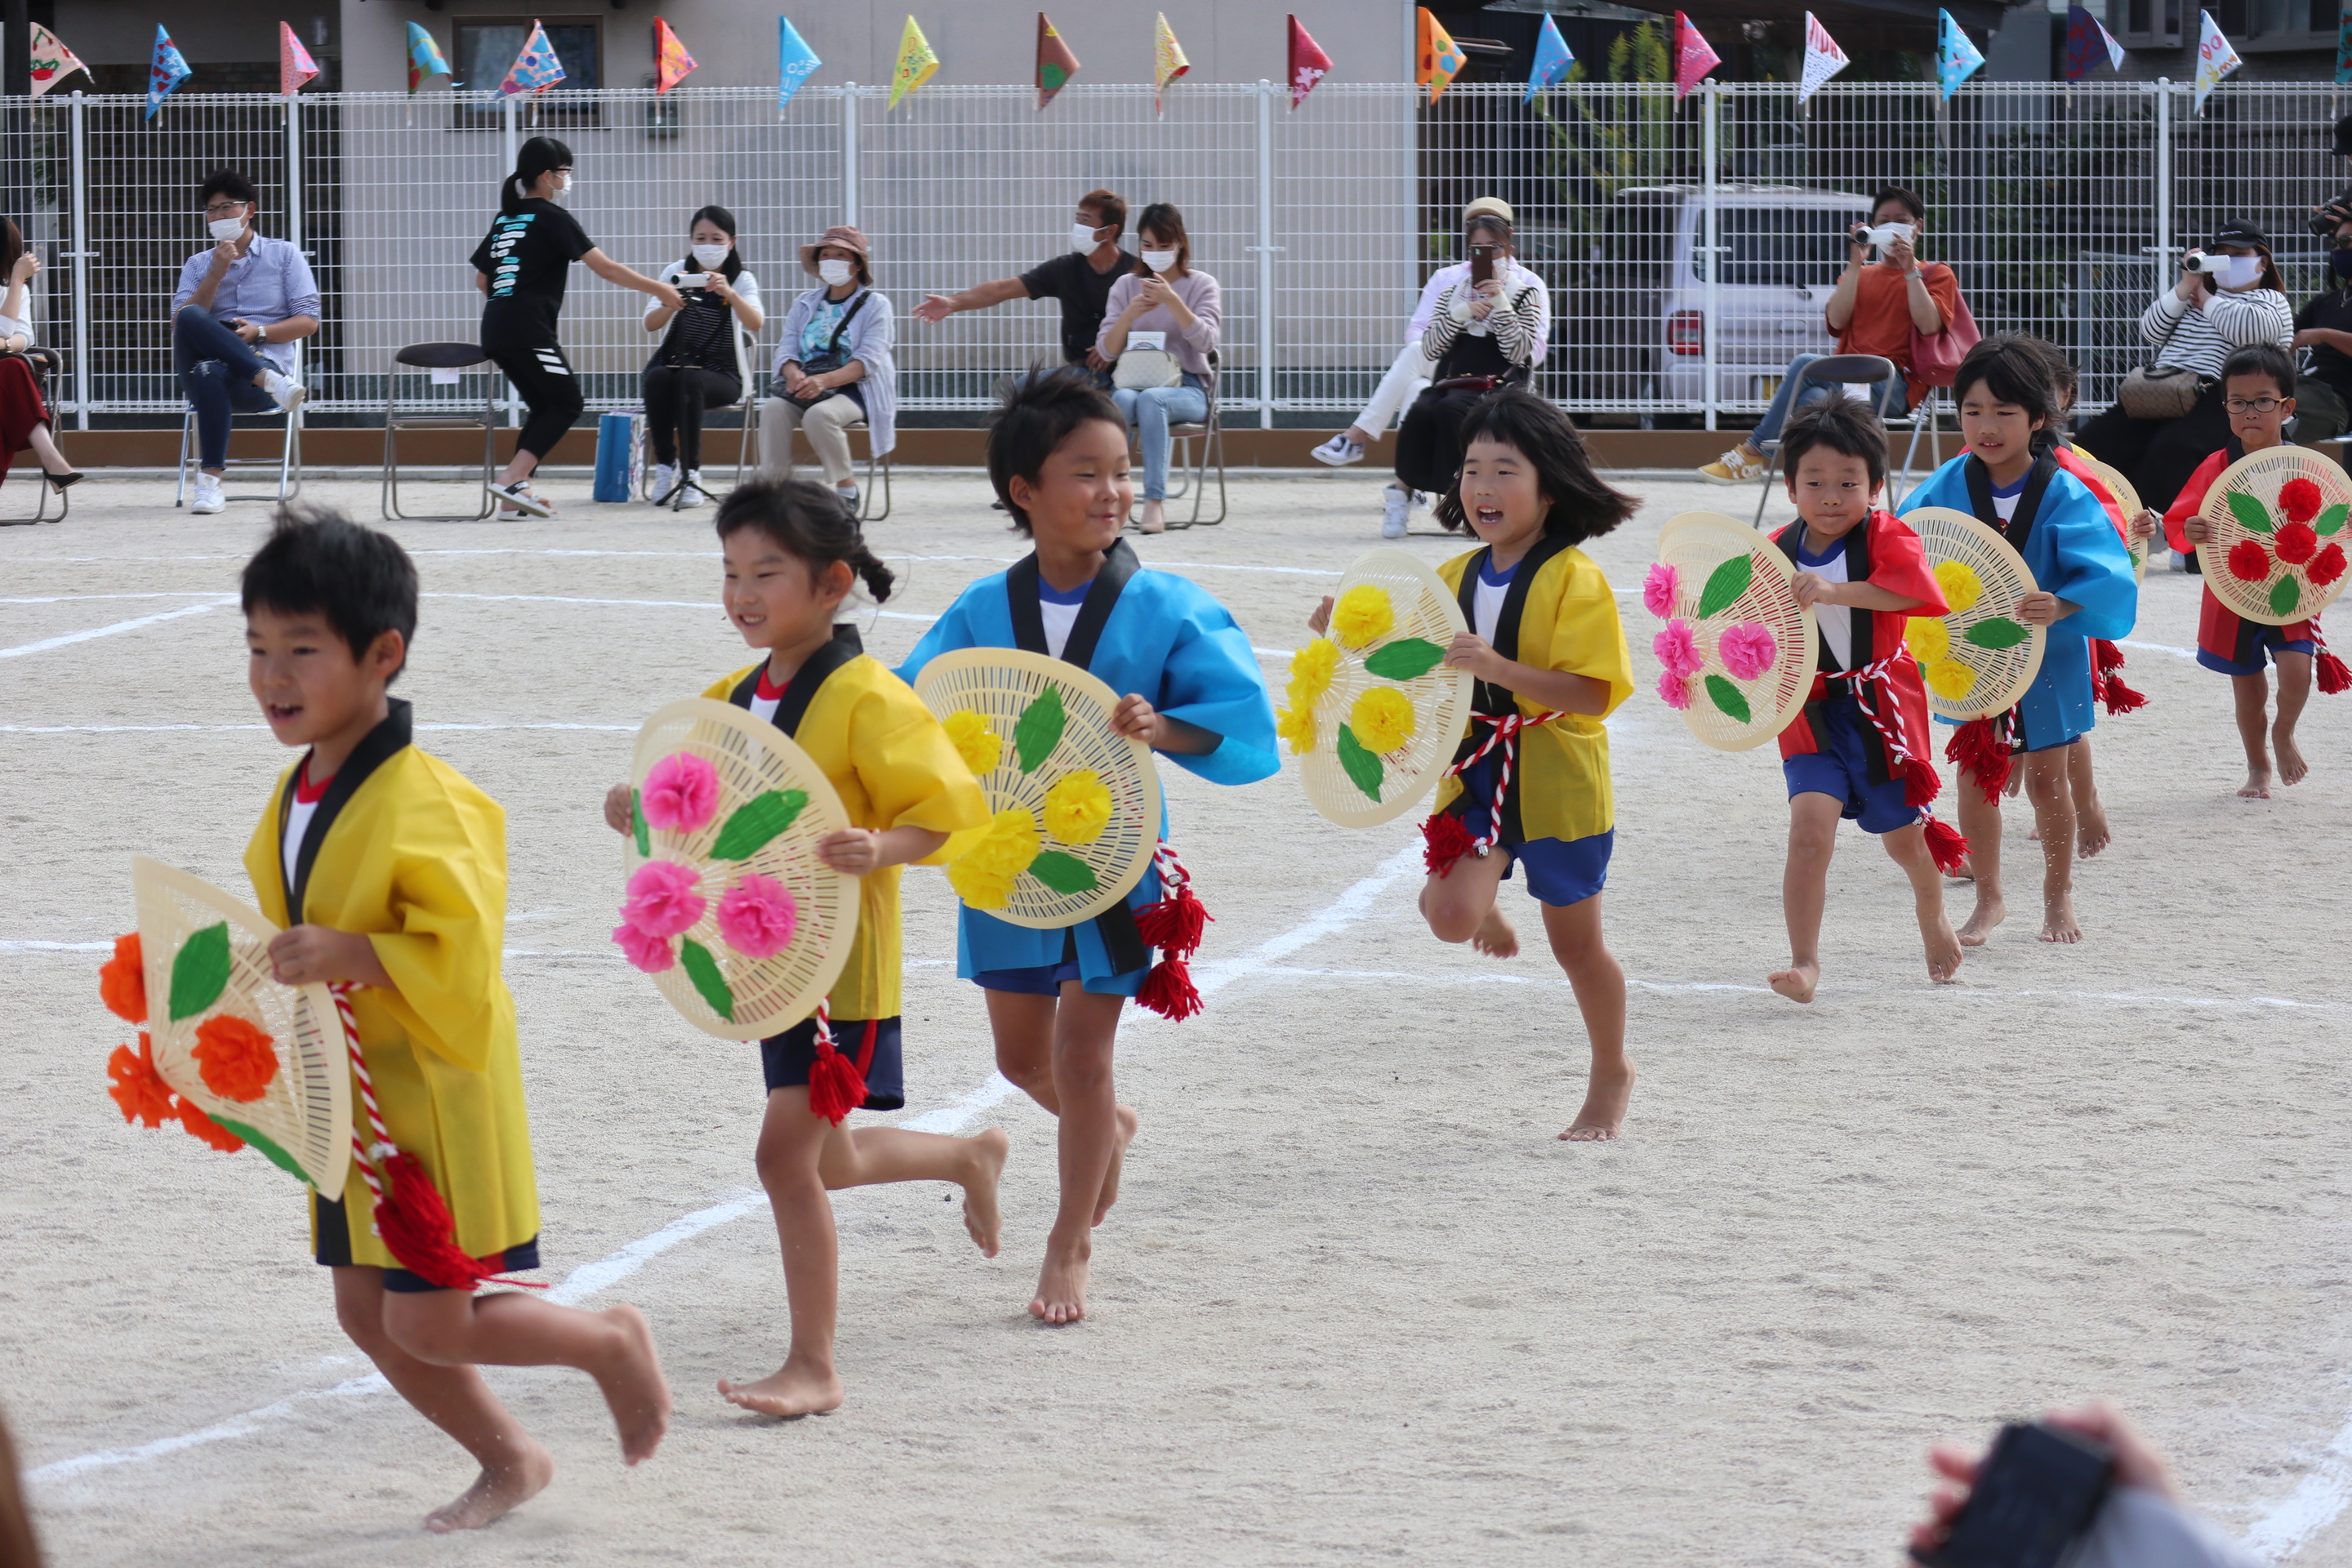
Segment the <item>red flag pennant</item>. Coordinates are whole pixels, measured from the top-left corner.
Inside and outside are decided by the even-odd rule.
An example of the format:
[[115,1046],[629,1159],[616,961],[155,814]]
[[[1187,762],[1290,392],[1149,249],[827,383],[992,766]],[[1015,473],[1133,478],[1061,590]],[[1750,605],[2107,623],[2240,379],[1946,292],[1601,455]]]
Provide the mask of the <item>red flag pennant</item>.
[[1290,15],[1287,23],[1288,39],[1287,79],[1292,110],[1296,110],[1313,89],[1332,68],[1331,59],[1316,43],[1295,15]]
[[656,96],[664,95],[697,68],[697,63],[688,51],[679,37],[665,20],[657,16],[654,20],[656,63]]

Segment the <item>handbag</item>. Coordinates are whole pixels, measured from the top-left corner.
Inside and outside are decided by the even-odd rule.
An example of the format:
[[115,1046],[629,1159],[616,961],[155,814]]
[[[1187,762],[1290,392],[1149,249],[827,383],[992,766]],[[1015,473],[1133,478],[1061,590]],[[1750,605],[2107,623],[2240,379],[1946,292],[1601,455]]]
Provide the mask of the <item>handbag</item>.
[[1940,331],[1922,334],[1914,322],[1910,327],[1908,344],[1911,377],[1927,386],[1952,386],[1961,359],[1981,341],[1981,334],[1964,296],[1955,290],[1955,312]]
[[[861,291],[837,323],[826,347],[823,352],[802,362],[803,375],[814,376],[842,369],[851,357],[843,346],[850,323],[871,296],[871,289]],[[824,389],[812,396],[801,397],[780,394],[785,400],[805,408],[832,396],[839,395],[843,389],[835,387]]]
[[[1128,343],[1112,368],[1112,382],[1115,388],[1136,391],[1174,386],[1181,384],[1181,365],[1165,345],[1165,332],[1130,332]],[[1139,339],[1158,340],[1139,342]]]
[[2177,365],[2144,365],[2132,368],[2120,385],[2116,400],[2127,416],[2137,420],[2166,421],[2184,416],[2193,409],[2206,389],[2206,380],[2191,367]]

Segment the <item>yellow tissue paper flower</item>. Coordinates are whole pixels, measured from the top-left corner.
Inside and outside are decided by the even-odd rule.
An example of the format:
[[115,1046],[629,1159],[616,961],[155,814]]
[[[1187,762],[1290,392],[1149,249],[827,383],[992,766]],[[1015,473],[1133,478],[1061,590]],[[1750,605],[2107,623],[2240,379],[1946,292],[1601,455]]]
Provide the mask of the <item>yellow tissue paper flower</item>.
[[1931,665],[1948,658],[1950,648],[1950,635],[1942,618],[1914,616],[1907,620],[1906,640],[1910,652],[1922,666]]
[[1291,708],[1303,713],[1309,710],[1328,689],[1339,661],[1339,648],[1328,639],[1318,637],[1296,652],[1291,658],[1287,694]]
[[1339,596],[1330,618],[1330,629],[1339,641],[1352,648],[1361,648],[1394,628],[1394,608],[1386,591],[1372,584],[1360,584]]
[[1316,732],[1312,707],[1295,709],[1286,708],[1276,711],[1278,738],[1288,743],[1292,755],[1302,755],[1313,749]]
[[946,869],[950,882],[963,901],[977,909],[1001,909],[1009,901],[1013,879],[1034,860],[1042,845],[1033,813],[1016,807],[998,812],[978,840]]
[[1934,567],[1934,574],[1942,588],[1951,614],[1964,614],[1974,606],[1981,597],[1984,591],[1983,584],[1972,568],[1959,561],[1946,561]]
[[1956,659],[1945,658],[1930,663],[1925,671],[1927,683],[1936,693],[1948,700],[1958,701],[1968,698],[1977,679],[1977,672],[1969,666]]
[[965,764],[976,777],[992,773],[1003,760],[1003,741],[991,730],[985,716],[971,710],[961,710],[949,715],[941,723]]
[[1046,832],[1059,842],[1075,845],[1091,843],[1101,836],[1112,812],[1112,797],[1096,770],[1076,770],[1056,782],[1046,793],[1043,813]]
[[1391,752],[1402,747],[1415,731],[1415,715],[1410,700],[1392,688],[1376,687],[1365,691],[1353,704],[1349,723],[1359,742],[1369,751],[1379,753]]

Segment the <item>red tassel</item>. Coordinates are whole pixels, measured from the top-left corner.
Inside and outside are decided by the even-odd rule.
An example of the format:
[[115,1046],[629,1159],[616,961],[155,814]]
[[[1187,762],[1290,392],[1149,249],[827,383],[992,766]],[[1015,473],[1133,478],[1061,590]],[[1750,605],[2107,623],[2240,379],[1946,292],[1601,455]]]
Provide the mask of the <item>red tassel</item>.
[[490,1281],[544,1289],[541,1283],[500,1279],[501,1268],[466,1254],[454,1241],[454,1224],[448,1209],[423,1166],[411,1155],[394,1149],[378,1162],[387,1191],[374,1212],[377,1233],[400,1266],[438,1288],[470,1290]]
[[1173,957],[1189,957],[1198,951],[1204,937],[1205,923],[1213,920],[1187,883],[1164,898],[1134,911],[1142,943]]
[[1968,839],[1953,826],[1930,816],[1925,826],[1926,844],[1938,870],[1947,874],[1957,873],[1965,862],[1969,848]]
[[1925,758],[1914,758],[1905,767],[1906,805],[1915,808],[1927,806],[1940,795],[1941,781],[1937,773]]
[[2103,704],[2110,715],[2132,712],[2146,705],[2147,698],[2126,684],[2116,672],[2125,667],[2126,659],[2122,650],[2113,640],[2091,639],[2094,694]]
[[2331,651],[2322,647],[2316,656],[2316,684],[2323,694],[2338,694],[2352,687],[2352,671],[2348,671],[2344,661]]
[[2090,639],[2095,670],[2103,672],[2124,668],[2126,661],[2125,656],[2116,643],[2110,639]]
[[1979,718],[1961,724],[1947,747],[1947,758],[1974,778],[1987,805],[1998,805],[2011,772],[2011,753],[1999,735],[1993,719]]
[[1448,875],[1453,865],[1475,848],[1475,842],[1458,816],[1449,813],[1436,813],[1425,819],[1422,828],[1425,843],[1424,860],[1427,872],[1443,879]]
[[837,1126],[843,1122],[851,1111],[862,1108],[867,1094],[866,1081],[856,1062],[821,1036],[817,1043],[817,1056],[811,1068],[808,1088],[810,1109]]
[[2100,695],[2108,714],[2115,715],[2134,711],[2147,705],[2147,700],[2145,695],[2126,685],[2119,674],[2109,673],[2105,678]]
[[1151,969],[1136,997],[1140,1006],[1172,1021],[1181,1021],[1199,1014],[1202,1009],[1202,998],[1182,958],[1170,956]]

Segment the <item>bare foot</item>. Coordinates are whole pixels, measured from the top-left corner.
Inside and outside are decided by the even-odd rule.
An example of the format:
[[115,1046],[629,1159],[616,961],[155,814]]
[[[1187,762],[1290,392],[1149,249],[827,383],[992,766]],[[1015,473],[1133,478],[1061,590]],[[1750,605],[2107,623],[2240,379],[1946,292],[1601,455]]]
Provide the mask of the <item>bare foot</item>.
[[633,1467],[652,1456],[665,1435],[672,1403],[646,1319],[635,1307],[621,1303],[599,1314],[619,1331],[622,1343],[608,1366],[594,1373],[619,1428],[625,1463]]
[[518,1507],[548,1486],[555,1470],[551,1456],[534,1441],[512,1463],[496,1468],[485,1467],[477,1480],[460,1496],[426,1516],[425,1529],[438,1533],[483,1528]]
[[716,1386],[723,1397],[737,1406],[787,1419],[828,1413],[839,1407],[845,1398],[845,1387],[832,1367],[816,1372],[790,1358],[782,1368],[772,1375],[749,1384],[735,1384],[722,1379]]
[[1931,916],[1922,912],[1918,919],[1931,982],[1937,984],[1951,983],[1956,977],[1964,957],[1961,941],[1943,910],[1939,907]]
[[1768,982],[1773,991],[1793,1001],[1809,1005],[1813,1000],[1819,977],[1819,963],[1793,963],[1790,968],[1769,974]]
[[1082,1237],[1075,1247],[1064,1248],[1055,1238],[1049,1237],[1045,1260],[1042,1268],[1036,1293],[1029,1306],[1030,1313],[1043,1321],[1058,1325],[1076,1322],[1086,1316],[1085,1294],[1088,1279],[1090,1243]]
[[2269,787],[2271,776],[2268,767],[2250,767],[2246,782],[2236,794],[2239,798],[2254,799],[2271,799]]
[[2045,921],[2040,935],[2041,941],[2071,945],[2082,940],[2082,932],[2076,921],[2072,903],[2071,890],[2045,898]]
[[1605,1074],[1596,1066],[1590,1078],[1587,1097],[1571,1126],[1558,1136],[1560,1141],[1578,1142],[1612,1141],[1618,1138],[1625,1118],[1636,1073],[1629,1060],[1621,1071]]
[[2077,854],[2082,858],[2094,858],[2112,843],[2112,832],[2108,816],[2102,805],[2093,805],[2086,808],[2077,805]]
[[1100,1226],[1117,1200],[1122,1176],[1124,1153],[1139,1128],[1139,1116],[1130,1107],[1120,1105],[1116,1108],[1117,1135],[1111,1158],[1091,1222],[1095,1226]]
[[2005,902],[1998,897],[1990,900],[1980,891],[1976,904],[1969,917],[1958,932],[1958,941],[1964,946],[1983,945],[1993,929],[2005,920]]
[[2277,754],[2280,781],[2288,786],[2299,784],[2308,773],[2308,764],[2291,736],[2273,731],[2273,745]]
[[962,1184],[965,1190],[964,1220],[969,1234],[986,1258],[998,1256],[1001,1218],[998,1202],[998,1183],[1009,1152],[1009,1136],[1001,1129],[990,1128],[965,1141],[972,1157],[972,1170]]
[[1517,956],[1519,951],[1518,940],[1512,925],[1496,908],[1489,910],[1472,937],[1472,944],[1481,954],[1498,959],[1507,959]]

